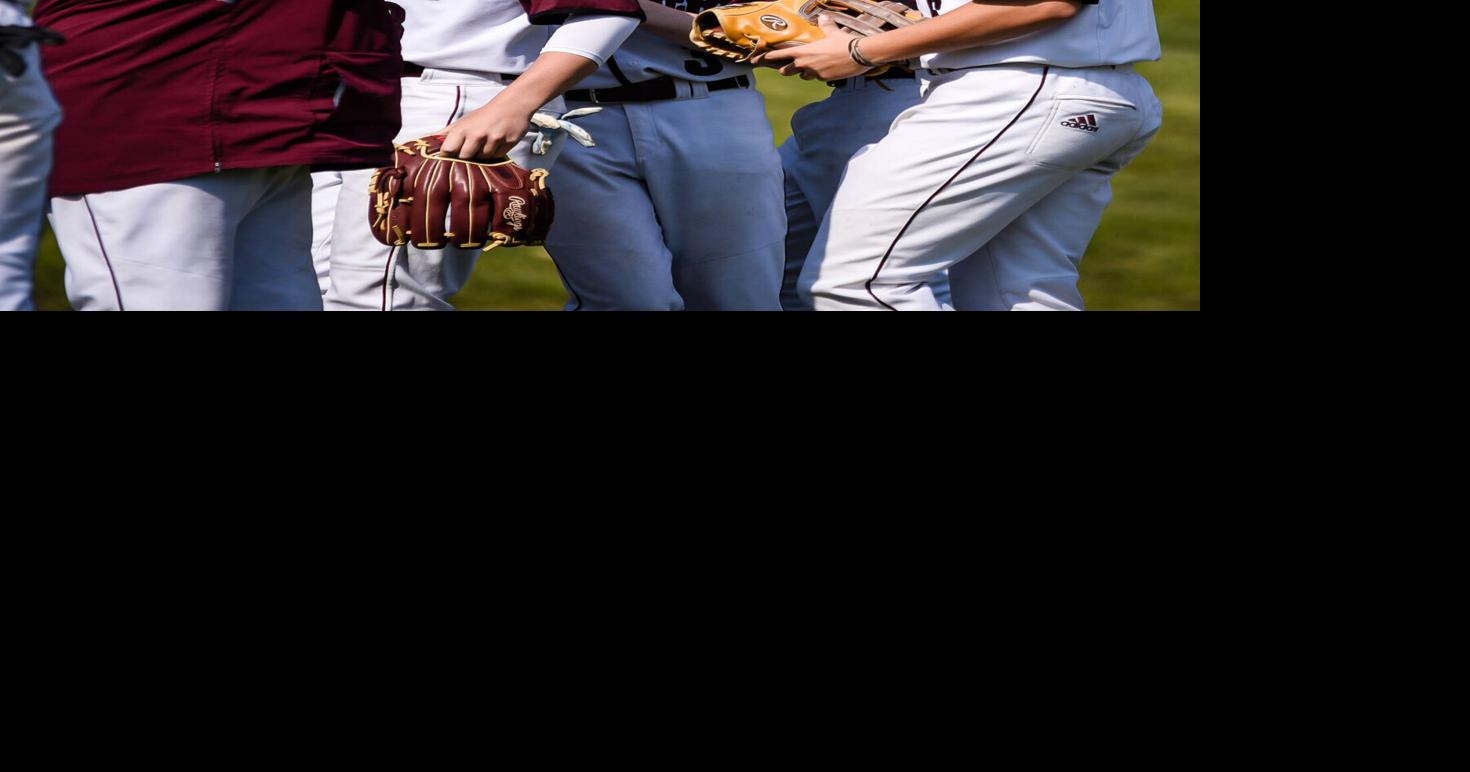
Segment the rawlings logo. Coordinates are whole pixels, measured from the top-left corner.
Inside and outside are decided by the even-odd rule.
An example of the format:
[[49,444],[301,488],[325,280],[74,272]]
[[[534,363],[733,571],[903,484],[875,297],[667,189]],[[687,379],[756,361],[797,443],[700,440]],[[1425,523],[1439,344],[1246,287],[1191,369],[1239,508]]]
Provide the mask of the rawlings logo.
[[772,15],[762,15],[759,20],[769,28],[778,31],[784,30],[789,26],[788,22],[780,17]]
[[515,231],[522,230],[527,215],[524,211],[526,200],[517,196],[510,196],[508,205],[502,215]]

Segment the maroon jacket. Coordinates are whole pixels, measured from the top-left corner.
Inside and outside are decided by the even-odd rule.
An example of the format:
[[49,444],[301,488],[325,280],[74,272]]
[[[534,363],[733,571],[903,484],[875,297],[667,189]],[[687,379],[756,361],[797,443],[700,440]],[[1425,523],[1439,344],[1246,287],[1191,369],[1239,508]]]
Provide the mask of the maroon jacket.
[[[68,42],[44,50],[45,72],[66,116],[57,133],[51,194],[64,196],[117,190],[232,169],[303,165],[324,169],[364,168],[389,164],[400,121],[401,8],[377,0],[39,0],[34,20],[63,34]],[[341,84],[341,102],[333,104]]]

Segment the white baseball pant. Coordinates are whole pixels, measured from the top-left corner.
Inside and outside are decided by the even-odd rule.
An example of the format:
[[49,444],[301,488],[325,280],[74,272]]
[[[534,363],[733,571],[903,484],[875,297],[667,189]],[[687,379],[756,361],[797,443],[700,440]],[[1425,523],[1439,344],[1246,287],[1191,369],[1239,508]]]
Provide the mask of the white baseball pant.
[[235,170],[105,193],[52,198],[50,220],[66,263],[65,291],[77,310],[321,310],[321,297],[311,259],[311,176],[305,166]]
[[325,296],[330,286],[330,267],[333,230],[342,182],[342,171],[313,173],[312,212],[313,235],[312,246],[312,258],[321,293]]
[[1040,65],[1002,65],[923,75],[926,99],[899,116],[887,138],[854,156],[798,282],[801,296],[818,310],[939,310],[934,283],[948,269],[955,308],[962,310],[1077,310],[1084,306],[1076,286],[1080,261],[1111,198],[1111,177],[1142,151],[1161,126],[1162,108],[1146,80],[1129,66],[1070,69]]
[[[788,311],[805,310],[798,298],[797,281],[822,221],[835,195],[850,158],[862,148],[883,139],[898,114],[920,102],[919,85],[916,78],[879,80],[857,77],[841,82],[826,99],[804,106],[793,115],[791,122],[793,134],[779,149],[785,175],[785,197],[787,224],[785,247],[785,268],[781,297],[782,307]],[[942,283],[942,295],[947,299],[948,283]]]

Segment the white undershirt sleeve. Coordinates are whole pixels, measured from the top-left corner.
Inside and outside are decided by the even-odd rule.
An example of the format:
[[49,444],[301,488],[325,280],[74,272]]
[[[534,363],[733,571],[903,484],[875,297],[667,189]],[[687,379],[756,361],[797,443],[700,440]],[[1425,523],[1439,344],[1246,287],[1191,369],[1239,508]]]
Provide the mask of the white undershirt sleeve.
[[593,60],[601,67],[640,24],[640,20],[634,17],[589,15],[572,17],[554,32],[542,52],[563,52],[577,55]]

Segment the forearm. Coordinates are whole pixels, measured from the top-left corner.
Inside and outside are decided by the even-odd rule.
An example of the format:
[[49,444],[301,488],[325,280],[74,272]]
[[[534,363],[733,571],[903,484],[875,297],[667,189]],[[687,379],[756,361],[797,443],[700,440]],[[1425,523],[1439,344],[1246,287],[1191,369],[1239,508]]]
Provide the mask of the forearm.
[[1068,0],[986,0],[974,3],[924,22],[864,39],[860,45],[862,55],[873,62],[886,63],[915,59],[922,55],[997,43],[1037,31],[1072,18],[1078,10],[1078,3]]
[[647,18],[640,28],[662,39],[687,47],[691,46],[689,37],[693,24],[694,14],[672,8],[647,0],[638,0]]
[[573,86],[596,71],[599,65],[595,60],[579,55],[561,52],[543,52],[529,69],[518,77],[490,102],[498,108],[529,116],[544,105],[560,96]]
[[590,15],[571,18],[554,33],[534,63],[487,104],[469,114],[446,129],[443,152],[468,159],[478,157],[499,158],[520,143],[530,128],[533,114],[594,73],[638,26],[638,18],[612,15]]

